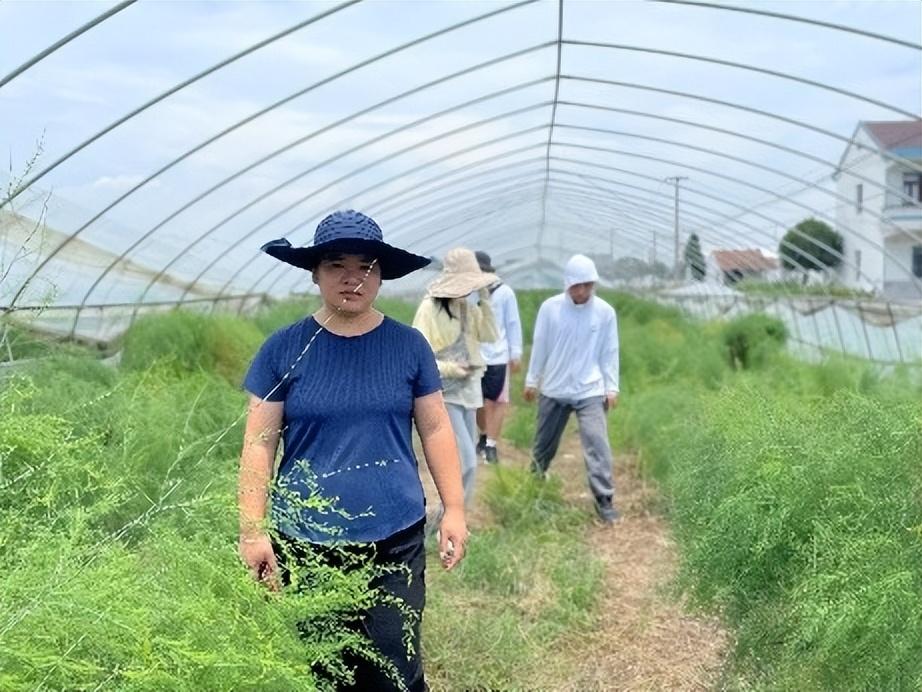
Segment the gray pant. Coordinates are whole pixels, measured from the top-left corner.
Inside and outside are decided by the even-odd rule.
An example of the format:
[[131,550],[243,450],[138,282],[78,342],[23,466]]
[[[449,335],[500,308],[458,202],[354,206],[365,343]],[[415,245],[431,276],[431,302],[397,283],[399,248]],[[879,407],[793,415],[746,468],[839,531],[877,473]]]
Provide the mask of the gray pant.
[[611,507],[614,490],[612,470],[612,456],[608,438],[606,412],[604,406],[605,398],[600,396],[574,401],[554,399],[541,395],[538,402],[537,427],[533,451],[532,466],[534,471],[544,475],[558,449],[559,443],[571,412],[576,413],[589,486],[599,508]]
[[475,438],[476,434],[476,410],[466,408],[458,404],[448,403],[446,405],[459,453],[464,493],[465,506],[469,507],[474,493],[477,458]]

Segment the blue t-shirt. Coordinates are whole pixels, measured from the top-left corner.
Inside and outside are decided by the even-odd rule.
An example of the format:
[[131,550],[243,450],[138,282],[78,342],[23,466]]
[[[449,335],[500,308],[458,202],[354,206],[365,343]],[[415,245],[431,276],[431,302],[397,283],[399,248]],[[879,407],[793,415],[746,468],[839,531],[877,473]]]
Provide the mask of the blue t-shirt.
[[384,539],[424,518],[425,501],[412,444],[412,416],[415,399],[442,388],[433,352],[419,331],[387,318],[371,332],[355,337],[341,337],[323,329],[312,316],[272,334],[257,354],[244,380],[245,390],[267,400],[284,402],[283,454],[271,497],[271,518],[282,533],[317,544],[338,541],[370,542]]

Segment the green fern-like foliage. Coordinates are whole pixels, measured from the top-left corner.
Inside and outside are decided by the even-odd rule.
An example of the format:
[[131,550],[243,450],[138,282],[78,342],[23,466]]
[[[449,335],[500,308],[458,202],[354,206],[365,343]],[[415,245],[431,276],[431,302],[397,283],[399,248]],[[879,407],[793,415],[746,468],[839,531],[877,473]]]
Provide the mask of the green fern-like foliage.
[[94,689],[151,690],[254,689],[303,690],[331,688],[352,675],[342,662],[345,651],[373,656],[366,640],[346,625],[376,597],[369,589],[370,572],[361,569],[346,573],[316,563],[279,594],[272,594],[251,578],[236,556],[235,481],[244,395],[219,375],[203,371],[184,373],[163,362],[145,370],[102,375],[88,358],[80,368],[74,361],[46,361],[6,379],[0,393],[0,539],[6,563],[0,578],[0,689]]

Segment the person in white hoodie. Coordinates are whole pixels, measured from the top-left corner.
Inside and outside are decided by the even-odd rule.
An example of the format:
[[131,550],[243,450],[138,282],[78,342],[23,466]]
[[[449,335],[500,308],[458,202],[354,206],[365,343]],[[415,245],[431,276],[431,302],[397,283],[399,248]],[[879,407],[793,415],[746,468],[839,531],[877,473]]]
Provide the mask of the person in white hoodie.
[[535,324],[532,350],[525,382],[524,397],[526,401],[538,400],[537,425],[532,457],[532,470],[543,477],[557,451],[561,437],[571,412],[576,412],[589,485],[594,497],[596,510],[601,520],[610,524],[617,520],[618,514],[613,504],[614,488],[612,470],[612,458],[607,429],[607,411],[617,405],[619,393],[618,333],[616,312],[613,307],[594,294],[598,274],[592,259],[578,253],[570,258],[564,270],[565,291],[544,301],[539,309]]

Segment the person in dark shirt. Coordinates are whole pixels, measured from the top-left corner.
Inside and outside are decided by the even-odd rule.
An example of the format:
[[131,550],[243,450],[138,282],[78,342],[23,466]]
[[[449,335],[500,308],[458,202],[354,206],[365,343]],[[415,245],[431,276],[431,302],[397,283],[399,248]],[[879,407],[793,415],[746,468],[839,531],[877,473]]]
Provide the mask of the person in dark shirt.
[[[381,565],[402,564],[402,569],[379,570],[371,585],[404,602],[401,608],[386,598],[364,613],[358,626],[393,668],[390,675],[371,662],[356,655],[346,662],[355,669],[355,689],[395,690],[394,671],[407,690],[425,690],[419,642],[422,611],[425,600],[425,502],[412,443],[412,426],[415,421],[424,455],[444,508],[440,523],[439,546],[443,567],[451,570],[463,557],[467,534],[458,452],[442,396],[440,378],[430,346],[419,332],[382,315],[372,306],[383,279],[399,278],[428,264],[429,260],[384,243],[380,228],[371,218],[352,210],[332,213],[318,225],[312,246],[296,248],[282,238],[261,248],[272,257],[311,271],[323,303],[313,315],[270,336],[254,359],[243,384],[250,396],[239,481],[240,555],[253,574],[274,588],[286,581],[286,563],[308,553],[338,555],[343,550]],[[273,479],[273,464],[281,438],[284,452]],[[404,645],[404,628],[410,627],[412,647]]]

